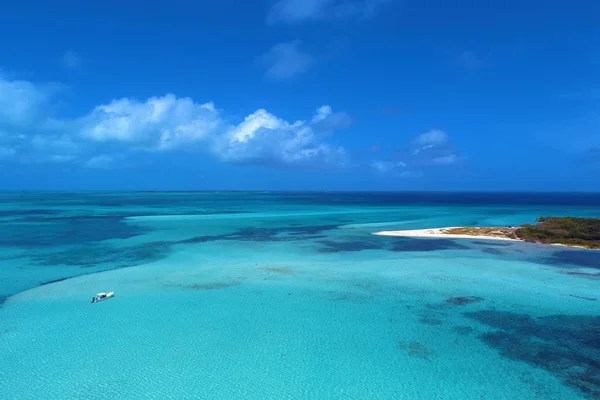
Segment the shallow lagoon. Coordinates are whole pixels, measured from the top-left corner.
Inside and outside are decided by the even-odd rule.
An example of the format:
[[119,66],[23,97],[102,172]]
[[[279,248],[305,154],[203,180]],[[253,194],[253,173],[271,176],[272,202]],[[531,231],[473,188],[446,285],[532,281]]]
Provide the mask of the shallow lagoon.
[[[1,293],[6,299],[0,310],[0,378],[6,399],[118,397],[122,398],[293,399],[510,399],[571,399],[600,397],[600,253],[517,243],[386,238],[369,234],[377,230],[462,225],[512,225],[532,221],[539,215],[600,215],[599,201],[575,196],[549,204],[547,199],[508,197],[452,197],[357,194],[257,194],[239,193],[101,194],[50,195],[6,195],[1,209]],[[88,303],[95,292],[115,290],[116,298],[93,305]]]

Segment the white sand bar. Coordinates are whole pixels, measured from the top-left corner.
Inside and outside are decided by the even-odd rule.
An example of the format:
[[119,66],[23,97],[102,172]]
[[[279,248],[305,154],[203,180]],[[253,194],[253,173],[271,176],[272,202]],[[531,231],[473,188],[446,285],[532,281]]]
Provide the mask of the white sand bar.
[[462,227],[446,227],[444,228],[434,228],[426,229],[408,230],[388,231],[384,231],[373,233],[375,235],[405,237],[439,238],[470,239],[495,240],[522,241],[519,239],[515,239],[501,236],[483,235],[453,234],[445,233],[448,230]]

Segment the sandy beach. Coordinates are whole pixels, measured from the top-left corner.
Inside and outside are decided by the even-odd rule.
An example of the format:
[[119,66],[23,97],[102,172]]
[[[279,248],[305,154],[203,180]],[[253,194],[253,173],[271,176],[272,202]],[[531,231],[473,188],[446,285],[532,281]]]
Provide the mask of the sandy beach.
[[470,239],[497,240],[518,241],[522,240],[502,236],[488,235],[481,235],[457,234],[447,233],[447,231],[454,229],[463,229],[463,227],[446,227],[442,228],[435,228],[411,230],[383,231],[375,232],[374,235],[388,236],[405,237],[439,238]]

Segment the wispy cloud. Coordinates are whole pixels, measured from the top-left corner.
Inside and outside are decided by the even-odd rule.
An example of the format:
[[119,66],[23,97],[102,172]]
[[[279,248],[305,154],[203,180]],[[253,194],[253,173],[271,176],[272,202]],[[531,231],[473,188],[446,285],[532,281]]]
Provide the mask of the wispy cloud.
[[558,97],[564,100],[576,101],[589,102],[591,101],[596,103],[600,102],[600,89],[596,88],[591,89],[583,90],[568,92],[562,94]]
[[382,150],[381,145],[377,144],[375,144],[370,146],[365,150],[369,153],[373,153],[371,154],[378,153]]
[[404,177],[418,177],[424,175],[425,170],[457,164],[463,161],[464,159],[453,146],[447,133],[443,130],[433,129],[419,135],[411,140],[407,145],[387,159],[375,161],[371,163],[371,167],[380,173],[390,173],[397,176]]
[[559,100],[557,112],[553,113],[547,113],[538,119],[535,123],[507,125],[502,127],[516,131],[521,131],[523,135],[535,141],[542,146],[551,148],[563,154],[580,155],[588,154],[589,150],[593,154],[595,149],[600,148],[600,90],[594,86],[587,89],[564,93],[556,96],[555,100]]
[[70,70],[76,70],[82,67],[83,61],[81,57],[73,51],[72,50],[68,50],[63,56],[61,60],[62,62],[63,67]]
[[117,157],[108,155],[98,155],[94,156],[85,161],[84,166],[88,168],[105,169],[110,169],[117,166]]
[[16,153],[16,149],[9,147],[0,147],[0,160],[5,159],[12,158]]
[[446,132],[438,129],[433,129],[421,134],[412,140],[408,148],[404,152],[411,155],[409,158],[410,165],[414,167],[423,167],[439,165],[447,165],[459,163],[464,160],[464,157],[460,156],[452,144],[450,138]]
[[449,142],[449,138],[446,132],[438,129],[432,129],[414,138],[411,142],[411,146],[414,150],[418,151],[436,146],[444,145]]
[[403,172],[406,167],[405,163],[401,161],[373,161],[370,166],[381,173],[387,173],[391,171],[398,170]]
[[276,81],[286,80],[305,73],[311,69],[316,63],[316,58],[309,53],[301,49],[301,41],[297,41],[287,42],[276,44],[268,51],[258,58],[258,62],[261,67],[265,69],[265,76],[269,79]]
[[600,165],[600,147],[593,147],[582,152],[580,159],[583,163],[595,165]]
[[458,54],[456,61],[460,67],[469,70],[473,70],[481,68],[484,64],[483,59],[475,52],[471,50],[465,50]]
[[294,23],[322,18],[326,15],[326,10],[333,2],[333,0],[279,0],[274,4],[269,13],[267,20],[270,23]]
[[317,109],[315,116],[312,119],[312,123],[315,129],[322,132],[332,132],[350,127],[353,123],[352,119],[346,112],[333,112],[332,108],[326,104]]
[[36,162],[42,159],[51,160],[51,156],[37,151],[43,141],[52,147],[53,155],[55,159],[60,155],[58,151],[66,150],[65,142],[59,132],[64,126],[64,122],[51,117],[55,108],[53,103],[59,92],[60,85],[52,84],[35,84],[29,81],[14,79],[0,75],[0,146],[3,150],[1,159],[26,162]]
[[11,126],[29,126],[35,123],[46,109],[55,93],[55,88],[51,85],[36,85],[32,82],[21,80],[16,80],[5,78],[0,73],[0,120],[4,126],[0,126],[0,130],[5,129],[10,129]]
[[377,114],[382,116],[394,118],[403,116],[406,112],[402,107],[397,106],[393,105],[388,105],[390,106],[386,106],[376,109],[375,111]]
[[312,20],[329,20],[338,19],[342,20],[355,19],[365,19],[370,18],[377,14],[380,8],[383,4],[392,2],[392,0],[278,0],[270,10],[266,21],[271,24],[280,23],[294,24]]
[[348,155],[343,147],[327,142],[331,133],[349,126],[351,119],[347,114],[333,111],[329,105],[318,107],[310,118],[290,122],[259,108],[240,122],[233,122],[211,102],[199,103],[190,98],[180,97],[170,94],[141,101],[133,98],[116,99],[95,107],[85,115],[70,119],[57,119],[51,114],[52,107],[47,107],[50,97],[34,83],[0,79],[0,88],[11,88],[11,90],[0,90],[0,105],[7,104],[13,107],[0,107],[0,159],[27,163],[52,162],[69,162],[92,168],[110,168],[119,166],[123,160],[122,155],[135,152],[155,153],[160,152],[195,151],[207,153],[224,162],[235,163],[274,164],[310,167],[338,167],[347,165]]

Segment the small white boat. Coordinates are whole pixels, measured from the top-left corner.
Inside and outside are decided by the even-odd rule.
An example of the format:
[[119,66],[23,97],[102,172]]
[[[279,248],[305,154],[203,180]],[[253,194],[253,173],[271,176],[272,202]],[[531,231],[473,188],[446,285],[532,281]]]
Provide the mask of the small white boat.
[[110,292],[106,293],[100,292],[102,293],[99,293],[95,296],[93,297],[91,302],[94,303],[104,300],[108,299],[114,296],[114,292]]

